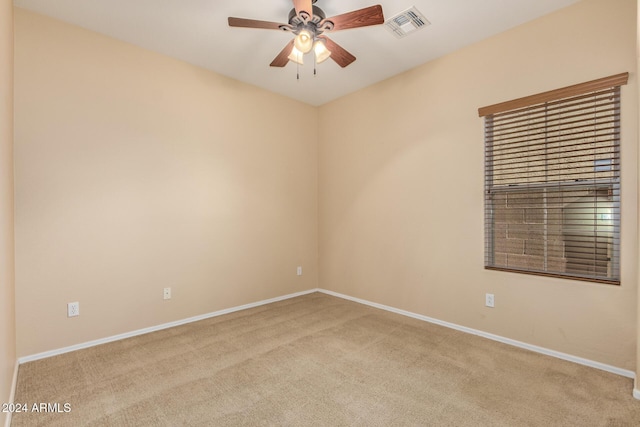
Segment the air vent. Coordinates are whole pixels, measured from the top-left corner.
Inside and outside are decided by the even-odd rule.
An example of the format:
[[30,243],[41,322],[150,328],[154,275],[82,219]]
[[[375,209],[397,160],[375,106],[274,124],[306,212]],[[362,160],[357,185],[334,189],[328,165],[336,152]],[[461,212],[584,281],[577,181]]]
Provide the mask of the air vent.
[[415,6],[394,16],[386,21],[385,24],[386,28],[398,38],[402,38],[431,24]]

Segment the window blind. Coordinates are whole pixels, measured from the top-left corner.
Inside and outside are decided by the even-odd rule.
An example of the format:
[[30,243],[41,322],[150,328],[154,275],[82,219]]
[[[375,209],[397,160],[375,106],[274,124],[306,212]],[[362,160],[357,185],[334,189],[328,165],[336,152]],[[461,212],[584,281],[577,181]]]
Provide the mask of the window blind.
[[485,118],[485,268],[569,278],[605,283],[620,284],[620,85],[626,83],[628,73],[610,77],[480,109],[478,113]]

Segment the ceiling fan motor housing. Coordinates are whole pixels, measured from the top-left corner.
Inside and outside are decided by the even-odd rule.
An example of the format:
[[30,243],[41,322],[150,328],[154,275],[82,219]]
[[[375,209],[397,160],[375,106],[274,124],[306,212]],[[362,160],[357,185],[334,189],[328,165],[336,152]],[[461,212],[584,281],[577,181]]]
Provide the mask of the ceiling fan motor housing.
[[305,29],[309,31],[316,36],[322,34],[323,31],[330,30],[327,24],[331,24],[330,22],[326,22],[320,27],[317,25],[327,18],[323,10],[316,6],[312,6],[313,16],[310,21],[304,12],[302,17],[298,16],[295,8],[290,11],[288,21],[293,28],[293,32],[296,34]]

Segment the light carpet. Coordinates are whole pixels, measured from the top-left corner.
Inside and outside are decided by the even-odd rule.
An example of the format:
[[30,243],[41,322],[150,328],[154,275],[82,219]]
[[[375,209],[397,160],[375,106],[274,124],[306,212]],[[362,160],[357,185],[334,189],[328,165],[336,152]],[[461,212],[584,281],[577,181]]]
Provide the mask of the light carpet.
[[408,425],[459,426],[640,426],[640,403],[632,398],[632,380],[626,378],[319,293],[312,294],[21,365],[15,399],[16,403],[70,403],[71,413],[16,413],[11,426],[192,426],[259,425],[394,426]]

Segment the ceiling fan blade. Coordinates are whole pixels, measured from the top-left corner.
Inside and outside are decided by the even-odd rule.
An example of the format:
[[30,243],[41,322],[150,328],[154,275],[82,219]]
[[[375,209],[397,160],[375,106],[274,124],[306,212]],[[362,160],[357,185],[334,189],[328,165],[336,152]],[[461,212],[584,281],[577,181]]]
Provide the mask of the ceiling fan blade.
[[294,42],[292,39],[285,47],[276,57],[269,66],[276,67],[282,67],[286,66],[290,59],[288,58],[292,51],[294,46]]
[[384,20],[383,10],[381,5],[376,5],[370,7],[350,12],[325,19],[319,26],[321,26],[328,22],[333,23],[333,27],[329,30],[335,31],[362,27],[383,24]]
[[233,17],[229,17],[228,22],[229,26],[234,27],[252,28],[261,29],[269,29],[280,30],[287,27],[290,25],[273,22]]
[[330,52],[331,50],[331,57],[339,66],[343,68],[349,65],[355,61],[356,57],[354,56],[332,40],[325,36],[319,36],[325,43],[325,45]]
[[[296,12],[299,17],[305,21],[310,21],[313,16],[313,9],[312,0],[293,0],[294,5]],[[300,15],[306,12],[306,18],[304,15]]]

